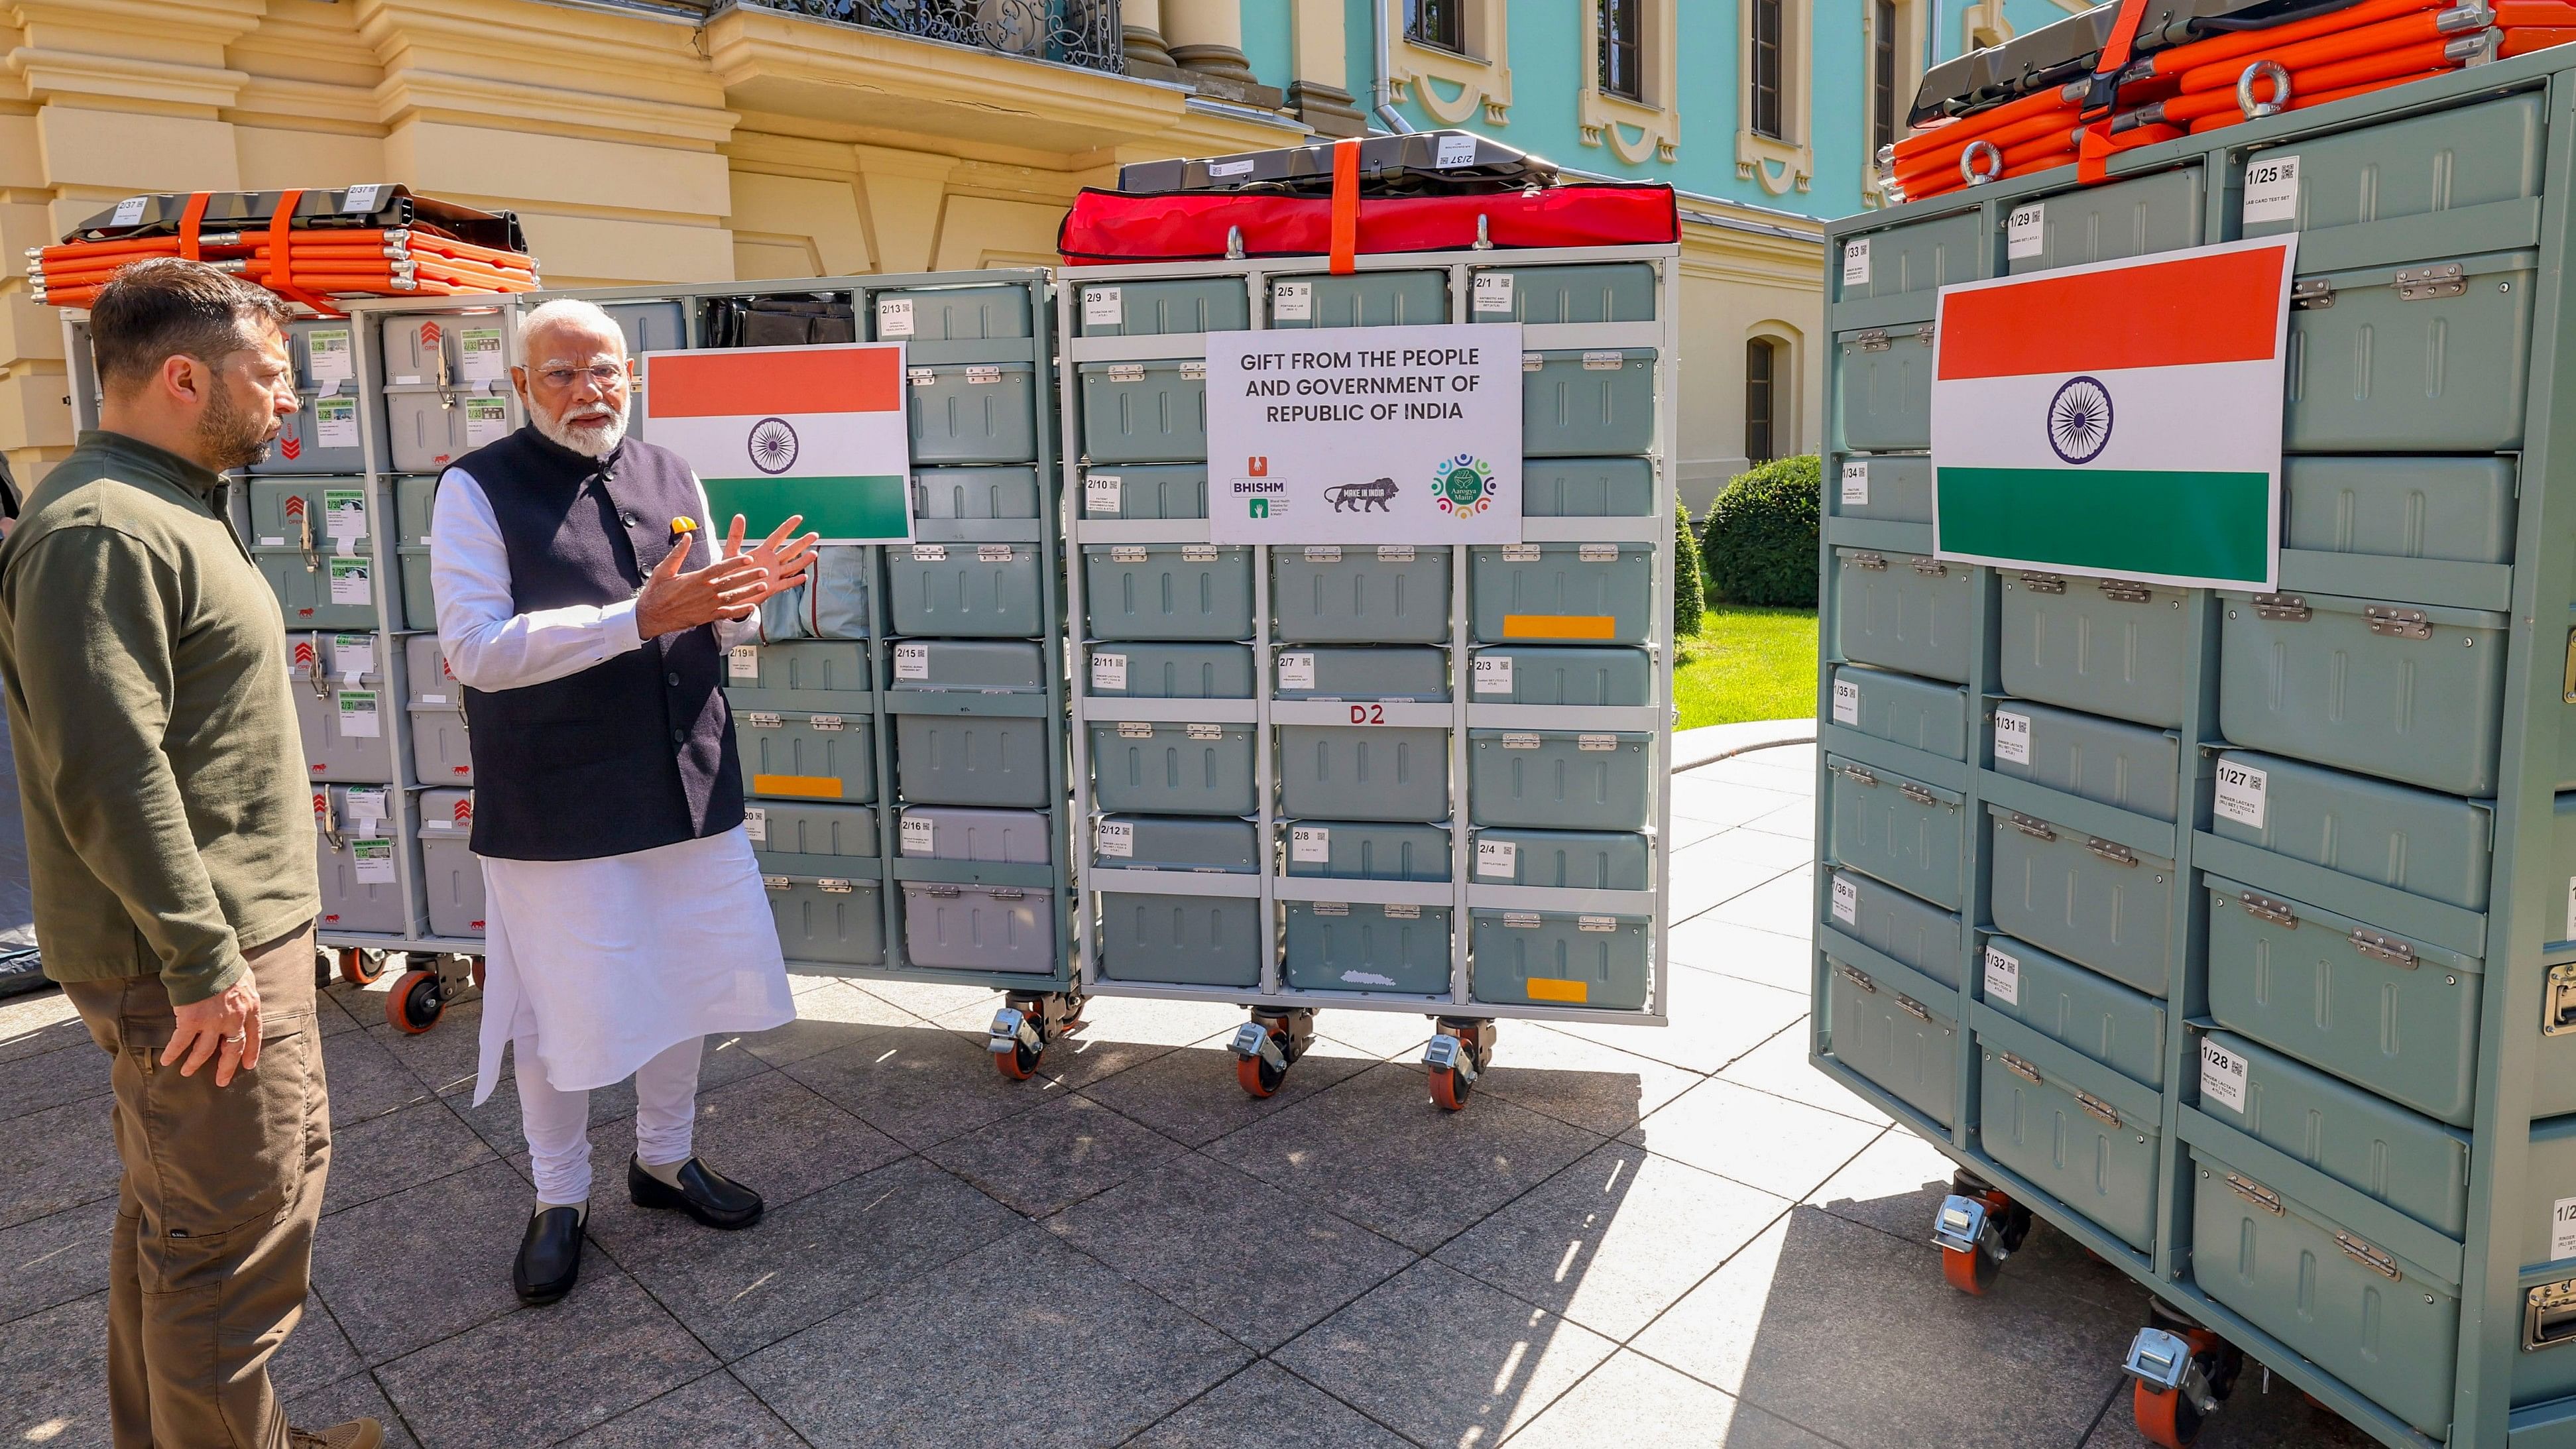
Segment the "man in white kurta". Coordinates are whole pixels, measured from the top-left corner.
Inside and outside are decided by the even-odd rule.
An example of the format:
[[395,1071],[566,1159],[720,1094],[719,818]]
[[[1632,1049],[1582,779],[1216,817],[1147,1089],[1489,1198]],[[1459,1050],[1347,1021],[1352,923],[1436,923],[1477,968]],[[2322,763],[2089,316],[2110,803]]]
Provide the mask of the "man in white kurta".
[[[740,817],[738,781],[712,778],[708,757],[732,770],[732,740],[719,698],[695,725],[670,731],[682,770],[636,772],[634,789],[672,793],[694,749],[701,760],[677,810],[704,833],[641,849],[619,850],[615,830],[574,835],[617,853],[562,859],[583,846],[544,845],[485,857],[487,965],[477,1104],[496,1088],[504,1045],[511,1049],[538,1200],[513,1276],[523,1299],[551,1303],[573,1287],[591,1184],[587,1092],[634,1076],[638,1103],[629,1189],[638,1204],[681,1210],[715,1227],[746,1227],[761,1211],[759,1195],[695,1160],[692,1133],[701,1048],[707,1034],[759,1032],[792,1020],[795,1011],[762,883]],[[802,579],[812,535],[741,548],[742,519],[705,567],[690,569],[695,521],[710,516],[704,490],[672,454],[624,439],[629,380],[623,338],[611,319],[587,303],[553,302],[529,315],[514,376],[533,431],[469,455],[441,477],[435,504],[432,564],[440,640],[450,671],[490,709],[557,695],[582,701],[582,677],[658,689],[659,662],[632,657],[661,651],[680,694],[683,654],[702,675],[711,633],[715,656],[756,629],[758,604]],[[533,738],[565,756],[542,779],[577,782],[588,764],[578,732],[504,733],[476,721],[477,826],[525,802],[495,796],[528,775],[522,761],[483,758]],[[642,584],[623,600],[522,607],[540,589],[512,572],[514,556],[525,574],[589,558],[590,578],[569,580],[574,593],[614,594],[619,576]],[[549,786],[548,812],[620,809],[623,777],[590,790]],[[657,465],[684,516],[640,518]],[[601,719],[601,734],[633,740],[622,720]],[[556,695],[509,695],[545,685]],[[642,732],[659,740],[662,716]],[[656,801],[643,817],[669,816]]]

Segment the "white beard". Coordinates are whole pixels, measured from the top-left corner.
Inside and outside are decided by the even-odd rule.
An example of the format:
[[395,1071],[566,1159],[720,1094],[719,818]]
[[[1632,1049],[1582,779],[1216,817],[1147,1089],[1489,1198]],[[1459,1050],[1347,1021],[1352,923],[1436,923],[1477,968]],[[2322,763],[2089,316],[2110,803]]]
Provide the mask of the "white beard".
[[549,416],[538,409],[530,408],[530,418],[542,436],[573,452],[592,459],[604,458],[621,443],[628,425],[627,411],[621,409],[603,426],[569,426],[561,417]]

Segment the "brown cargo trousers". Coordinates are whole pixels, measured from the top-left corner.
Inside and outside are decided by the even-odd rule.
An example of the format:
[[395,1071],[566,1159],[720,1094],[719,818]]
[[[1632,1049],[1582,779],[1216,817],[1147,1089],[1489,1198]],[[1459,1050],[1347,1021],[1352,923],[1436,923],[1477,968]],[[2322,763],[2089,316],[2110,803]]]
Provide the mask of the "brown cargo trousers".
[[266,1367],[301,1318],[329,1157],[329,1118],[316,1004],[313,930],[309,927],[246,954],[261,999],[262,1045],[257,1067],[217,1089],[211,1060],[190,1078],[158,1060],[174,1034],[175,1014],[157,975],[65,984],[67,996],[100,1046],[113,1056],[114,1129],[124,1171],[111,1251],[108,1362],[110,1422],[115,1449],[284,1449],[288,1428]]

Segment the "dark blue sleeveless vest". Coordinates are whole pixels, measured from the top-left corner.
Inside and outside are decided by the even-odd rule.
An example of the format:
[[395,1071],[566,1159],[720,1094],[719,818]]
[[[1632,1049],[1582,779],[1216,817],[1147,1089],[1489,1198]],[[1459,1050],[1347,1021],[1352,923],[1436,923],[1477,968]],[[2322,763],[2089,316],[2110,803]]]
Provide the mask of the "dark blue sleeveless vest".
[[[722,688],[724,657],[712,626],[666,635],[574,675],[518,689],[464,692],[476,794],[471,849],[501,859],[567,860],[611,857],[728,831],[744,820],[736,740]],[[514,611],[522,613],[574,605],[610,606],[632,599],[672,547],[670,520],[701,511],[689,466],[669,450],[629,438],[605,460],[588,459],[526,427],[457,461],[488,497],[506,548]],[[711,560],[710,525],[700,518],[687,566],[700,568]]]

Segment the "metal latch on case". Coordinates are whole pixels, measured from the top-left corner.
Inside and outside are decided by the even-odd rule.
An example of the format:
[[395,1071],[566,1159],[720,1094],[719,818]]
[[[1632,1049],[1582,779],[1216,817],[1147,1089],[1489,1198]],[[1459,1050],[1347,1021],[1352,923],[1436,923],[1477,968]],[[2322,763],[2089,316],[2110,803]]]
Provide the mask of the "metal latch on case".
[[2130,581],[2105,579],[2098,583],[2098,590],[2108,601],[2128,603],[2146,603],[2152,601],[2152,591],[2147,585]]
[[2338,1245],[2346,1254],[2393,1281],[2402,1281],[2403,1275],[2393,1256],[2348,1232],[2338,1230],[2335,1235]]
[[2259,617],[2266,620],[2300,622],[2308,622],[2312,617],[2312,611],[2302,597],[2283,594],[2258,594],[2253,596],[2252,602]]
[[1846,964],[1837,963],[1837,968],[1841,976],[1862,991],[1875,994],[1878,988],[1873,978],[1858,969]]
[[1883,329],[1869,329],[1858,334],[1854,340],[1856,347],[1862,351],[1887,351],[1890,345],[1887,332]]
[[2079,1090],[2073,1093],[2080,1107],[2089,1114],[2106,1125],[2116,1129],[2123,1125],[2119,1111],[2107,1103]]
[[2295,929],[2300,921],[2291,906],[2248,891],[2241,894],[2240,901],[2247,913],[2267,922],[2290,929]]
[[817,888],[825,893],[842,894],[852,893],[853,887],[849,880],[833,878],[821,878],[816,881]]
[[2008,823],[2015,829],[2027,836],[2044,841],[2053,841],[2057,838],[2055,828],[2046,822],[2015,812],[2008,815]]
[[2542,1031],[2545,1037],[2576,1032],[2576,961],[2548,966],[2546,975]]
[[2020,580],[2024,587],[2035,593],[2062,595],[2065,591],[2065,579],[2061,576],[2043,573],[2025,572],[2020,575]]
[[1927,1024],[1931,1021],[1931,1016],[1927,1008],[1903,994],[1897,994],[1896,1000],[1899,1007],[1914,1018]]
[[1900,792],[1915,803],[1928,807],[1937,806],[1940,802],[1929,788],[1917,783],[1909,781],[1900,784]]
[[2466,290],[2463,266],[2455,262],[2423,267],[2399,269],[2393,283],[2401,299],[2405,301],[2427,300],[2461,296]]
[[2140,863],[2139,858],[2132,850],[2115,842],[2100,838],[2088,837],[2086,845],[2090,852],[2111,863],[2128,867],[2135,867]]
[[2275,1216],[2283,1216],[2285,1212],[2282,1202],[2277,1194],[2257,1183],[2231,1171],[2225,1178],[2228,1187],[2247,1202]]
[[1936,339],[1937,332],[1936,325],[1931,323],[1922,324],[1917,330],[1916,337],[1918,342],[1927,347],[1932,346]]
[[2576,629],[2571,629],[2568,638],[2565,670],[2562,681],[2562,702],[2576,705]]
[[2522,1351],[2527,1352],[2576,1341],[2576,1278],[2535,1286],[2527,1291],[2523,1324]]
[[2294,282],[2292,290],[2292,307],[2297,310],[2326,310],[2335,306],[2335,290],[2331,279],[2318,277],[2300,279]]
[[2356,928],[2350,933],[2349,941],[2360,954],[2397,965],[2409,971],[2418,967],[2417,955],[2411,944],[2362,928]]
[[1846,563],[1870,571],[1884,571],[1888,565],[1885,556],[1872,552],[1856,552],[1846,556]]
[[1929,577],[1945,577],[1948,572],[1946,564],[1928,557],[1916,557],[1911,560],[1911,566],[1918,575]]
[[2044,1084],[2044,1079],[2037,1069],[2029,1063],[2007,1052],[1997,1054],[2005,1068],[2035,1085]]
[[1855,783],[1873,788],[1880,783],[1878,778],[1870,771],[1851,765],[1839,765],[1834,767],[1835,771]]
[[2433,630],[2423,611],[2371,604],[2365,606],[2364,613],[2368,628],[2376,634],[2413,640],[2430,639]]

